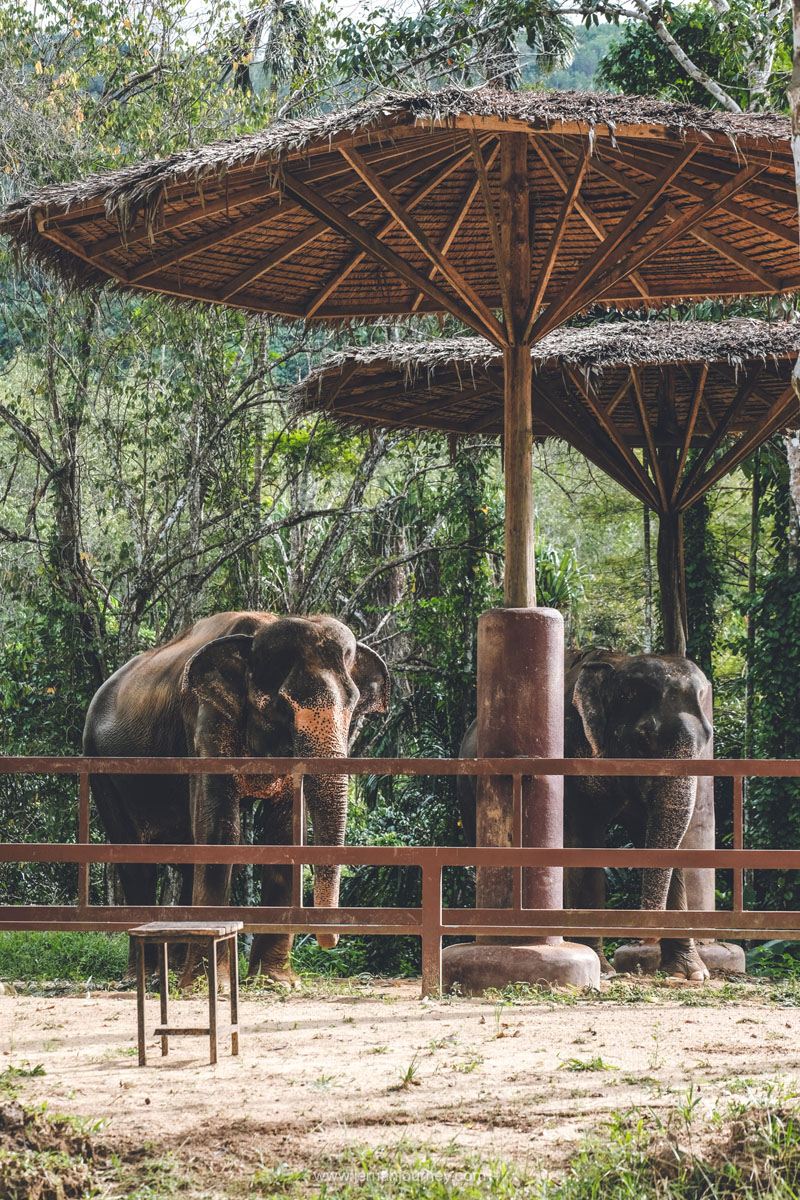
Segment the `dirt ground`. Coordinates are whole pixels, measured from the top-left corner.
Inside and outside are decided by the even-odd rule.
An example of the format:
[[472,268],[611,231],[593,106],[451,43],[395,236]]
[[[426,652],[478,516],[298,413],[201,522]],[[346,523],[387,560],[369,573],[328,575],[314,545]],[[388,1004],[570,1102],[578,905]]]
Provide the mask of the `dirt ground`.
[[[681,993],[630,988],[618,1001],[594,997],[507,1003],[484,999],[420,1000],[417,981],[345,988],[345,994],[259,994],[240,1003],[241,1054],[234,1059],[223,1033],[218,1065],[209,1066],[205,1038],[174,1038],[165,1060],[155,1039],[148,1038],[148,1065],[139,1069],[135,1052],[136,1012],[133,993],[96,993],[83,997],[0,996],[0,1069],[43,1066],[44,1074],[14,1079],[21,1102],[108,1122],[102,1137],[130,1149],[150,1143],[179,1152],[184,1161],[227,1174],[284,1163],[295,1168],[336,1159],[349,1148],[406,1144],[476,1152],[483,1158],[559,1167],[586,1133],[598,1128],[611,1112],[642,1104],[656,1111],[675,1107],[689,1091],[710,1112],[729,1098],[763,1094],[776,1085],[794,1093],[800,1080],[800,1008],[744,991],[734,1000],[719,995],[720,983]],[[170,1021],[184,1025],[204,1024],[208,1002],[196,997],[171,1001]],[[158,1000],[148,1000],[148,1030],[158,1022]],[[227,1001],[220,1000],[221,1015],[227,1020]]]

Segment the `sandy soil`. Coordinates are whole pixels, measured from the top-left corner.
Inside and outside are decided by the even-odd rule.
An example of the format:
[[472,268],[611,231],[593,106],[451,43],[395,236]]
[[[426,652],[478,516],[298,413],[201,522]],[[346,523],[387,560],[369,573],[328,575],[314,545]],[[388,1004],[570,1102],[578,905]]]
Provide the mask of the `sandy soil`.
[[[218,1161],[221,1171],[282,1163],[300,1167],[354,1147],[405,1143],[458,1148],[526,1165],[563,1163],[583,1134],[597,1128],[607,1113],[641,1103],[657,1109],[674,1107],[691,1085],[709,1108],[777,1080],[794,1090],[800,1081],[800,1009],[750,1000],[709,1007],[685,1005],[666,991],[657,1003],[624,1004],[587,999],[568,1005],[549,1002],[499,1008],[489,999],[420,1000],[417,982],[361,988],[351,995],[266,995],[241,1002],[241,1055],[233,1059],[223,1035],[218,1065],[209,1066],[204,1038],[174,1038],[166,1060],[153,1037],[148,1041],[149,1065],[139,1069],[135,1053],[136,1002],[132,994],[93,994],[86,998],[0,997],[0,1067],[43,1064],[45,1075],[18,1080],[23,1103],[47,1102],[51,1109],[110,1121],[103,1137],[129,1148],[153,1141],[207,1167]],[[182,1024],[204,1024],[207,1003],[200,997],[171,1002],[170,1020]],[[157,1000],[148,1000],[148,1029],[158,1021]],[[594,1069],[576,1069],[594,1059]]]

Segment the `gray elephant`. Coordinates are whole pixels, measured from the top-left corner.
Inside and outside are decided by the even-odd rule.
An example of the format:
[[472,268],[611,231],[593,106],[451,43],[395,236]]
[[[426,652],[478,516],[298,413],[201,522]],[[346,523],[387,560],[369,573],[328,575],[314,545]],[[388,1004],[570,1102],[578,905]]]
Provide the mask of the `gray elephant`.
[[[328,616],[303,617],[233,612],[204,618],[169,643],[133,658],[102,685],[90,704],[84,730],[84,754],[94,756],[344,757],[366,714],[387,711],[389,679],[385,663],[337,620]],[[155,843],[238,844],[241,836],[241,806],[258,802],[263,806],[265,844],[292,843],[292,778],[263,775],[178,777],[153,775],[93,775],[92,791],[110,842]],[[317,844],[344,845],[348,783],[345,774],[306,778],[307,805]],[[230,902],[231,866],[206,864],[184,868],[180,903],[217,907]],[[288,964],[292,938],[288,935],[257,935],[253,939],[248,971],[284,981],[292,979]],[[156,904],[156,866],[128,864],[118,868],[127,905]],[[262,879],[262,904],[282,906],[291,904],[291,867],[264,867]],[[314,905],[334,908],[338,903],[340,868],[320,866],[315,869]],[[187,959],[182,981],[187,983],[199,968],[196,959]],[[318,935],[321,946],[335,946],[336,935]]]
[[[709,684],[702,670],[683,656],[626,655],[592,647],[584,651],[568,651],[565,663],[565,757],[644,758],[700,758],[713,732],[702,710]],[[695,803],[696,777],[586,777],[565,777],[564,796],[564,845],[576,847],[604,846],[609,826],[619,824],[626,830],[635,845],[647,848],[671,848],[679,846],[691,819]],[[641,907],[650,910],[687,908],[683,876],[679,869],[649,868],[642,871]],[[600,867],[565,871],[565,907],[602,909],[605,905],[605,871]],[[674,977],[696,981],[709,975],[691,939],[663,940],[661,966]],[[466,840],[475,841],[474,780],[459,780],[459,797]],[[462,744],[461,757],[476,756],[476,730],[473,722]],[[587,941],[599,955],[603,972],[613,971],[603,954],[601,938]]]

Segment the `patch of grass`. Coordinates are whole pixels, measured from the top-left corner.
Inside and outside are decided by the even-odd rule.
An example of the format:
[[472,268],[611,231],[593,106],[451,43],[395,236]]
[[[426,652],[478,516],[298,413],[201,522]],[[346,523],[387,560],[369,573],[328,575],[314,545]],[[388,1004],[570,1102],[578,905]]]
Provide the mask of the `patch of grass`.
[[0,978],[32,981],[57,979],[83,982],[90,978],[99,982],[120,979],[126,971],[128,958],[128,937],[123,934],[106,934],[95,932],[50,932],[16,931],[0,933]]
[[606,1063],[601,1056],[595,1056],[586,1060],[575,1057],[571,1057],[563,1061],[560,1065],[560,1069],[576,1072],[593,1072],[610,1071],[619,1070],[616,1066]]

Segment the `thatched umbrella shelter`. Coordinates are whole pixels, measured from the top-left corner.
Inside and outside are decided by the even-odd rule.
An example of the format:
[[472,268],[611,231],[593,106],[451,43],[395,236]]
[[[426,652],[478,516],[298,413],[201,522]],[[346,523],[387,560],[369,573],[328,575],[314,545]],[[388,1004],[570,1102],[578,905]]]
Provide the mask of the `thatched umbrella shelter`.
[[[616,321],[554,331],[532,347],[531,403],[534,441],[554,437],[565,440],[659,516],[658,560],[665,648],[668,653],[686,653],[685,587],[683,581],[682,513],[774,433],[795,421],[800,407],[791,377],[800,348],[800,324],[740,318],[717,322]],[[336,352],[294,388],[294,397],[304,410],[327,412],[334,419],[348,424],[437,431],[461,436],[470,434],[503,435],[504,389],[502,352],[485,339],[475,337],[443,338],[426,341],[390,342]]]
[[[665,651],[683,654],[686,650],[686,601],[682,513],[778,430],[795,423],[800,405],[791,380],[800,345],[800,324],[741,318],[718,322],[616,321],[552,332],[532,348],[532,404],[534,441],[555,437],[567,442],[659,515],[657,552]],[[302,411],[325,412],[337,423],[434,431],[463,437],[470,434],[503,435],[503,365],[498,349],[483,338],[442,338],[430,341],[376,344],[337,352],[293,389]],[[681,845],[691,849],[715,849],[713,778],[699,778],[695,813]],[[690,908],[712,910],[715,906],[715,871],[699,868],[684,871]],[[744,959],[740,947],[715,943],[700,947],[708,966],[743,971]],[[624,970],[643,958],[652,966],[654,947],[618,950]]]
[[[120,286],[306,320],[338,321],[424,312],[449,313],[500,348],[503,354],[506,509],[505,609],[486,614],[479,625],[479,750],[482,755],[560,755],[563,631],[557,613],[535,607],[532,475],[531,345],[592,305],[653,307],[690,298],[780,293],[800,288],[793,167],[788,119],[769,113],[733,115],[655,100],[576,93],[508,92],[487,88],[386,95],[321,118],[279,122],[263,131],[22,197],[0,217],[0,231],[78,285],[113,280]],[[559,781],[538,777],[527,789],[526,841],[530,845],[561,845]],[[526,966],[504,955],[512,979],[549,977],[578,983],[597,978],[588,958],[553,945]],[[506,781],[486,779],[482,789],[483,844],[507,844],[511,807]],[[560,871],[528,872],[525,899],[530,907],[560,907]],[[486,884],[484,906],[505,907],[509,892]],[[481,985],[504,978],[487,970]]]

